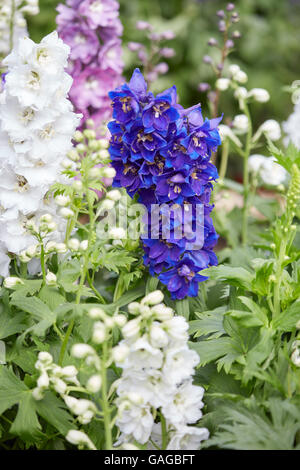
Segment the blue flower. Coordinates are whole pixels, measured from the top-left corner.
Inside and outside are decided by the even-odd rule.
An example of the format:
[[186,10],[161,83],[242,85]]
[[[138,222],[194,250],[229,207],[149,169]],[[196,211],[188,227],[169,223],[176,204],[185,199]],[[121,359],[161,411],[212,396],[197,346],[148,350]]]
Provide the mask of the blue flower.
[[213,206],[209,204],[213,183],[218,177],[217,168],[209,161],[211,155],[221,143],[218,127],[221,118],[209,120],[203,118],[200,104],[185,110],[177,103],[176,87],[173,87],[155,96],[147,90],[147,85],[140,71],[136,68],[128,85],[125,84],[108,94],[112,100],[114,120],[108,125],[111,135],[109,151],[116,176],[112,185],[125,188],[131,197],[138,196],[138,201],[144,205],[147,210],[143,220],[146,228],[143,235],[144,263],[149,269],[150,275],[158,275],[160,281],[167,286],[173,299],[181,299],[186,296],[198,296],[198,283],[208,278],[200,273],[209,266],[217,264],[217,259],[213,249],[218,239],[210,214]]

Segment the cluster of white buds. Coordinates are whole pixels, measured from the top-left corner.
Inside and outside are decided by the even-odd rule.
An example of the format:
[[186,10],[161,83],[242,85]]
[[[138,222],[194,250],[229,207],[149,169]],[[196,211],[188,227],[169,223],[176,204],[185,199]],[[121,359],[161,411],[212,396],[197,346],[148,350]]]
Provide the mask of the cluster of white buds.
[[300,340],[297,340],[293,342],[292,347],[291,361],[296,367],[300,367]]
[[11,48],[15,46],[20,38],[28,35],[27,30],[27,25],[23,14],[35,15],[39,13],[39,4],[38,0],[7,0],[1,1],[0,10],[0,54],[5,56],[9,53]]
[[165,418],[169,442],[167,449],[179,450],[199,448],[201,441],[208,438],[209,434],[207,428],[192,427],[187,425],[197,422],[202,417],[201,409],[203,405],[202,399],[204,391],[202,387],[193,385],[192,380],[195,367],[199,361],[198,354],[188,348],[188,324],[184,317],[174,315],[174,311],[162,303],[164,297],[162,291],[154,291],[147,295],[140,303],[134,302],[128,305],[129,313],[136,316],[125,324],[122,329],[123,339],[113,350],[113,356],[116,363],[122,370],[122,377],[115,382],[118,396],[116,400],[118,411],[116,423],[122,433],[116,445],[135,440],[144,445],[155,431],[155,418],[159,410]]
[[0,97],[0,164],[0,227],[0,275],[7,276],[9,263],[8,252],[28,256],[25,251],[37,241],[32,233],[40,221],[40,229],[44,232],[44,238],[61,240],[66,227],[57,213],[57,207],[52,200],[45,196],[54,182],[63,181],[60,164],[72,146],[72,138],[80,117],[73,113],[71,103],[67,97],[72,81],[71,77],[63,71],[68,59],[69,47],[53,32],[42,40],[40,44],[36,44],[27,37],[20,39],[17,47],[4,59],[3,64],[8,67],[8,72],[5,76],[5,85]]
[[59,366],[53,362],[53,358],[51,354],[43,351],[39,353],[38,360],[35,365],[35,368],[39,371],[40,375],[37,381],[37,387],[33,389],[32,393],[34,398],[37,400],[42,400],[46,391],[51,388],[55,390],[59,394],[63,396],[68,392],[68,386],[72,385],[79,386],[80,384],[77,377],[78,372],[76,368],[72,365],[64,367]]

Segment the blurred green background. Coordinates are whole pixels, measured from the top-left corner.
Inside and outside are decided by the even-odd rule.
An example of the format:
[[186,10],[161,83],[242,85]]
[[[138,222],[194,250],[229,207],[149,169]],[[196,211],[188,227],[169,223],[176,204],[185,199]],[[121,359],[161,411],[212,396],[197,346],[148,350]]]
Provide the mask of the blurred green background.
[[[253,104],[254,117],[258,124],[267,118],[274,118],[280,121],[286,119],[292,109],[291,96],[282,88],[300,77],[300,0],[242,0],[234,2],[242,20],[234,26],[242,33],[242,38],[236,42],[236,49],[230,57],[231,63],[238,63],[249,75],[248,87],[262,87],[267,89],[273,97],[268,104]],[[138,65],[133,54],[127,50],[126,45],[128,41],[142,40],[143,34],[135,29],[135,23],[138,19],[150,21],[158,30],[171,29],[176,33],[176,38],[167,44],[176,50],[176,56],[168,61],[170,69],[167,75],[160,78],[156,86],[159,90],[176,83],[182,104],[186,107],[201,101],[205,110],[206,106],[205,96],[197,91],[197,86],[201,81],[215,82],[210,67],[202,63],[203,54],[211,53],[212,49],[207,46],[207,41],[212,35],[218,39],[216,10],[226,8],[227,1],[221,0],[120,0],[120,14],[124,29],[124,56],[126,64],[125,77],[129,77],[134,66]],[[55,0],[40,0],[40,14],[29,19],[30,36],[35,40],[39,40],[46,34],[55,28],[55,7],[59,2]],[[225,93],[221,102],[221,109],[226,110],[226,117],[236,114],[236,108],[229,93]]]

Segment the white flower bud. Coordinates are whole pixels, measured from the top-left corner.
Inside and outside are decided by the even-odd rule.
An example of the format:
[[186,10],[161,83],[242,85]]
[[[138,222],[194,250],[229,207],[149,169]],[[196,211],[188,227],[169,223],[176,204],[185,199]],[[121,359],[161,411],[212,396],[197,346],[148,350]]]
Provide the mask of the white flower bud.
[[241,99],[243,100],[247,98],[248,94],[248,92],[246,88],[244,87],[239,87],[235,90],[234,95],[235,98],[240,100]]
[[5,278],[3,283],[4,287],[9,289],[15,287],[16,285],[20,285],[24,283],[23,282],[20,278],[12,276],[10,277]]
[[140,303],[136,302],[133,302],[128,305],[128,309],[129,313],[133,315],[137,315],[140,314],[140,307],[141,307]]
[[83,251],[86,251],[88,247],[88,240],[85,240],[81,241],[80,245],[80,249]]
[[38,249],[38,245],[30,245],[26,250],[26,255],[30,258],[34,258],[37,254]]
[[246,73],[244,71],[240,70],[234,75],[234,78],[237,82],[242,83],[242,84],[247,82],[248,81],[248,77]]
[[48,242],[47,243],[45,249],[46,253],[48,253],[55,252],[57,248],[57,245],[55,241],[50,241]]
[[42,215],[39,220],[40,220],[41,223],[45,223],[48,224],[52,222],[53,220],[53,218],[51,214],[47,213],[47,214]]
[[106,196],[109,200],[110,199],[114,201],[117,201],[121,199],[122,195],[120,191],[116,189],[114,190],[110,190],[112,191],[107,192]]
[[44,370],[40,376],[37,381],[37,384],[38,388],[45,389],[47,389],[49,386],[49,379],[48,375]]
[[50,272],[48,272],[46,276],[46,284],[50,286],[52,285],[56,285],[57,279],[56,275],[54,273]]
[[93,319],[104,319],[106,315],[105,311],[102,308],[98,307],[94,307],[89,310],[88,315]]
[[83,135],[88,139],[94,139],[96,138],[96,134],[94,130],[92,129],[86,129],[83,131]]
[[102,168],[102,176],[108,178],[114,178],[116,176],[116,172],[114,168],[110,167],[104,167],[106,168]]
[[60,215],[65,218],[68,219],[74,216],[74,214],[73,210],[70,209],[66,207],[63,207],[59,212]]
[[260,132],[264,133],[271,141],[275,141],[281,138],[281,130],[280,126],[278,122],[272,119],[271,119],[266,121],[259,127]]
[[107,139],[103,138],[101,139],[99,139],[99,143],[101,148],[106,149],[109,147],[109,141]]
[[105,326],[110,329],[114,327],[115,325],[114,319],[110,316],[106,316],[104,319]]
[[85,425],[90,423],[94,416],[94,414],[91,410],[87,410],[87,411],[80,415],[79,414],[78,420],[81,424]]
[[219,78],[216,82],[216,88],[221,91],[224,91],[228,89],[230,84],[230,80],[227,78]]
[[142,316],[142,317],[146,318],[150,318],[152,316],[152,312],[149,306],[147,305],[141,304],[140,307],[140,313]]
[[64,159],[61,163],[62,167],[67,170],[70,169],[72,169],[74,166],[74,162],[72,160],[68,159]]
[[74,181],[73,181],[72,185],[75,190],[80,191],[83,189],[83,185],[81,181],[80,180],[76,180]]
[[22,251],[19,255],[19,258],[22,263],[27,263],[33,258],[31,258],[26,255],[26,251]]
[[243,114],[239,114],[241,115],[236,115],[233,120],[233,125],[236,130],[241,133],[243,133],[247,132],[249,124],[249,121],[247,116]]
[[80,242],[79,240],[75,238],[71,238],[68,242],[68,247],[73,251],[78,251],[80,246]]
[[292,354],[291,356],[291,360],[295,366],[300,367],[300,354],[299,349],[295,349]]
[[67,388],[67,384],[61,379],[55,377],[51,379],[51,381],[56,392],[62,395],[63,394],[65,393]]
[[101,149],[98,153],[98,155],[100,159],[101,160],[105,160],[110,157],[108,150],[104,149]]
[[70,202],[70,197],[65,195],[64,195],[60,194],[62,195],[58,195],[55,197],[55,201],[58,206],[62,206],[63,207],[69,204]]
[[113,320],[116,326],[117,325],[118,327],[122,327],[127,323],[127,319],[125,315],[121,314],[118,314],[113,316]]
[[89,176],[89,178],[93,179],[97,179],[101,178],[102,174],[102,168],[96,167],[90,169],[88,174]]
[[128,322],[126,324],[122,329],[122,333],[125,339],[126,338],[131,338],[139,334],[140,328],[140,318],[136,318],[136,319],[131,320]]
[[37,387],[32,390],[32,395],[34,399],[38,401],[43,399],[44,397],[44,390]]
[[228,71],[229,69],[229,74],[233,77],[240,71],[240,67],[237,64],[233,64],[229,66]]
[[101,389],[102,381],[101,376],[97,374],[93,375],[88,379],[86,386],[87,390],[91,392],[92,393],[96,393]]
[[270,100],[270,96],[267,90],[260,88],[253,88],[253,89],[249,91],[248,95],[249,97],[253,97],[254,100],[261,103],[264,103]]
[[93,355],[95,354],[95,350],[89,345],[82,343],[76,343],[72,348],[71,352],[73,357],[78,358],[84,358],[88,356],[89,355]]
[[242,147],[242,144],[238,137],[235,135],[229,126],[220,124],[222,125],[219,125],[219,133],[222,140],[228,138],[234,142],[238,147]]
[[66,440],[72,444],[79,446],[85,446],[92,450],[96,450],[96,448],[92,442],[89,438],[84,432],[76,430],[70,430],[67,434],[66,436]]
[[164,297],[164,294],[159,290],[155,290],[157,291],[154,291],[145,296],[142,300],[142,304],[155,305],[159,304],[163,301]]
[[160,304],[152,307],[151,310],[152,312],[158,320],[163,321],[169,320],[173,318],[174,314],[174,312],[171,308],[164,305],[164,304]]
[[76,367],[72,365],[68,365],[70,366],[66,366],[61,369],[61,375],[66,378],[72,378],[78,374],[78,371]]
[[121,227],[113,227],[113,228],[109,230],[109,234],[110,238],[114,239],[118,239],[118,240],[127,238],[126,237],[126,231]]
[[76,150],[74,149],[70,150],[67,154],[67,157],[71,160],[75,162],[79,160],[79,156]]
[[57,253],[66,253],[67,249],[66,244],[64,243],[57,243],[56,245],[56,249]]
[[76,130],[74,134],[74,140],[77,142],[82,142],[84,138],[84,137],[81,131],[77,130]]
[[38,355],[38,360],[45,365],[49,365],[53,363],[53,358],[51,354],[45,351],[40,351]]
[[106,326],[101,322],[97,322],[94,324],[94,328],[92,337],[92,341],[97,344],[100,344],[104,342],[106,338]]
[[112,200],[108,199],[104,199],[101,204],[101,207],[105,210],[110,210],[115,206],[115,202]]
[[128,355],[130,351],[129,347],[124,343],[120,343],[112,349],[112,356],[114,360],[116,363],[120,363],[124,362]]

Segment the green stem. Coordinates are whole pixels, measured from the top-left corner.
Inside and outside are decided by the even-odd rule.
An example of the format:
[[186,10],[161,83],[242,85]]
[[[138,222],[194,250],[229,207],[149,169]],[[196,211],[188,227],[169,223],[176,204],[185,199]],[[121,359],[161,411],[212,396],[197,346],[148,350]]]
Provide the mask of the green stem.
[[167,448],[168,440],[166,424],[166,421],[162,413],[160,413],[161,422],[162,440],[162,450],[164,450]]
[[244,156],[243,178],[244,192],[243,217],[242,218],[242,242],[243,246],[246,246],[248,241],[248,226],[249,204],[249,176],[248,161],[250,154],[251,149],[252,129],[252,125],[251,118],[247,104],[245,102],[243,111],[248,118],[248,129],[246,142],[246,146]]
[[219,179],[222,180],[225,178],[227,169],[228,162],[229,148],[229,143],[228,139],[226,139],[222,147],[221,162],[220,166]]
[[286,252],[287,242],[286,238],[283,238],[280,245],[279,253],[276,264],[276,272],[275,274],[276,280],[274,283],[274,317],[278,316],[280,313],[280,291],[282,274],[282,270],[283,270],[282,266]]
[[45,256],[45,251],[44,247],[43,242],[44,241],[40,240],[41,254],[40,258],[41,260],[41,266],[43,278],[43,282],[42,285],[45,285],[46,283],[46,273]]
[[111,422],[111,418],[109,402],[108,398],[107,381],[107,375],[106,364],[108,351],[107,348],[107,344],[106,340],[103,344],[102,353],[102,363],[101,372],[102,384],[101,388],[102,400],[102,404],[103,418],[105,434],[105,446],[106,450],[112,450],[112,437]]

